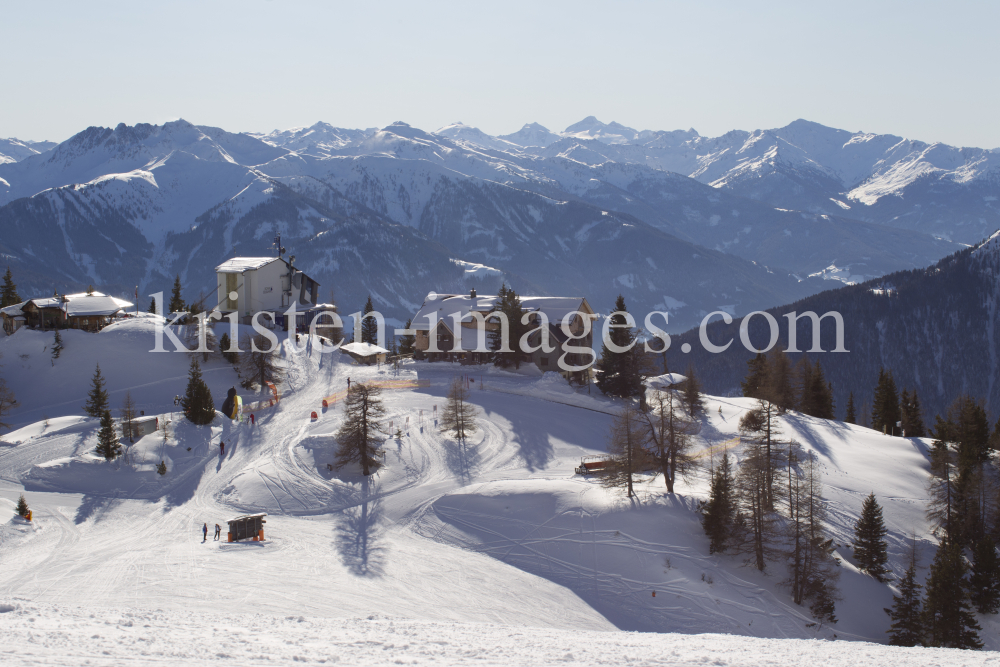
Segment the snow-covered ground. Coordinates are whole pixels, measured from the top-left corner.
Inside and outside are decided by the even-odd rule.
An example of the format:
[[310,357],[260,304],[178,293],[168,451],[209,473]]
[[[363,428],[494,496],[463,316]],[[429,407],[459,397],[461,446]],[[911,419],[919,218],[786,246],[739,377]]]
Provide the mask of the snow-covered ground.
[[[101,360],[115,407],[128,386],[138,402],[168,422],[174,394],[184,390],[188,354],[151,354],[149,322],[120,323],[100,333],[66,337],[66,348],[58,361],[42,364],[39,342],[28,330],[0,340],[4,374],[24,404],[14,420],[24,424],[15,431],[0,435],[0,634],[4,664],[175,664],[226,657],[250,664],[271,661],[602,663],[627,657],[637,664],[802,664],[815,661],[845,663],[979,664],[988,654],[898,650],[863,643],[844,644],[818,640],[884,641],[892,589],[858,572],[841,546],[839,623],[816,627],[806,610],[791,603],[778,565],[766,575],[744,566],[740,556],[709,556],[696,504],[706,493],[706,474],[701,471],[668,496],[661,478],[644,478],[633,501],[573,473],[581,457],[603,452],[615,404],[596,392],[571,388],[553,374],[410,362],[397,373],[387,368],[360,367],[338,353],[321,355],[314,340],[297,354],[283,344],[290,372],[278,407],[256,412],[257,427],[220,419],[210,428],[172,419],[165,442],[161,431],[134,444],[130,463],[109,464],[93,456],[98,424],[79,416],[94,362]],[[893,572],[904,570],[907,536],[915,531],[923,551],[922,566],[929,565],[932,546],[925,521],[926,440],[889,438],[872,430],[791,414],[782,420],[786,434],[819,456],[830,507],[830,531],[846,546],[864,496],[874,489],[885,510]],[[322,399],[344,389],[350,380],[410,378],[430,381],[428,387],[384,391],[389,420],[403,435],[385,439],[385,468],[368,481],[355,471],[332,472],[334,436],[342,415],[338,404],[322,409]],[[464,448],[436,430],[435,418],[452,379],[467,373],[481,429]],[[698,447],[703,450],[732,439],[748,399],[708,397]],[[201,530],[246,511],[267,512],[266,542],[230,544],[202,538]],[[237,375],[220,359],[205,366],[217,403]],[[24,492],[34,512],[33,524],[13,518],[13,503]],[[993,618],[980,618],[990,650],[1000,647]],[[48,420],[17,420],[43,409]],[[169,466],[161,478],[152,467],[162,459]],[[18,362],[33,364],[31,374],[17,371]],[[623,634],[622,629],[676,634]]]

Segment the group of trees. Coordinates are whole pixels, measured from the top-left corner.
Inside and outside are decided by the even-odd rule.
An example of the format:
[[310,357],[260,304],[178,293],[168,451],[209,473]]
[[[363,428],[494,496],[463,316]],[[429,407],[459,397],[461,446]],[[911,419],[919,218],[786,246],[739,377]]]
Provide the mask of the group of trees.
[[522,358],[522,354],[519,348],[519,342],[524,334],[529,331],[529,325],[522,323],[522,318],[525,312],[522,306],[520,299],[515,290],[504,283],[498,292],[494,307],[494,311],[502,314],[507,320],[507,340],[503,339],[503,327],[499,326],[489,331],[487,344],[492,362],[495,366],[519,368]]
[[[744,444],[741,461],[734,471],[728,452],[722,454],[720,463],[711,472],[710,495],[703,507],[702,525],[710,541],[710,551],[745,555],[748,564],[763,572],[776,562],[787,562],[788,577],[785,581],[796,604],[807,604],[817,621],[836,622],[835,610],[837,563],[833,556],[834,545],[825,528],[826,513],[817,461],[812,453],[803,457],[795,441],[783,439],[777,418],[782,408],[765,398],[758,398],[756,405],[745,413],[740,423],[741,439]],[[751,391],[760,392],[762,387],[758,386]]]
[[743,396],[766,400],[782,411],[793,409],[811,416],[827,419],[834,419],[834,407],[832,387],[826,380],[822,366],[818,361],[814,364],[804,354],[795,366],[781,348],[773,348],[767,355],[759,354],[747,361],[749,371],[741,384]]
[[925,437],[926,433],[920,402],[916,390],[904,390],[900,396],[891,370],[880,368],[878,380],[874,392],[871,416],[871,428],[892,435],[904,435],[908,437]]

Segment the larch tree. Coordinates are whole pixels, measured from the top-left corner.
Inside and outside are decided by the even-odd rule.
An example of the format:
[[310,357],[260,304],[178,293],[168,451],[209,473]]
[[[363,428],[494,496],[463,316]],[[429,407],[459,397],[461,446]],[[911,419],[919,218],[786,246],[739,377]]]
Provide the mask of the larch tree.
[[120,422],[123,432],[128,438],[130,443],[134,443],[134,423],[137,416],[137,409],[134,401],[131,396],[130,391],[126,391],[119,412]]
[[185,393],[181,400],[181,407],[187,419],[197,425],[207,425],[212,423],[216,415],[213,399],[210,391],[203,379],[199,363],[193,356],[189,368],[189,377]]
[[734,546],[739,553],[749,554],[748,562],[761,572],[766,569],[768,561],[776,555],[777,518],[774,511],[773,499],[774,471],[773,465],[776,459],[768,450],[766,442],[758,437],[751,437],[743,450],[743,456],[736,478],[737,510],[742,519],[734,532]]
[[911,550],[911,559],[907,570],[898,585],[899,595],[894,595],[892,608],[883,610],[889,615],[891,622],[889,630],[889,644],[896,646],[922,646],[924,639],[924,617],[920,592],[922,585],[916,581],[916,549],[914,544]]
[[377,385],[358,382],[351,385],[344,403],[344,420],[336,435],[337,447],[335,466],[338,470],[350,464],[360,464],[362,474],[367,477],[381,467],[377,455],[384,438],[387,434],[383,421],[386,412],[381,399],[381,390]]
[[981,629],[971,608],[968,591],[967,568],[961,547],[949,541],[943,541],[938,548],[926,583],[926,597],[924,605],[924,620],[929,646],[969,649],[983,648],[978,633]]
[[648,463],[644,446],[647,426],[641,413],[627,402],[616,416],[610,428],[608,450],[609,462],[602,475],[601,481],[604,486],[614,488],[624,488],[628,498],[634,497],[634,476],[645,468]]
[[109,406],[108,391],[105,389],[106,381],[102,374],[98,362],[92,380],[92,385],[88,394],[88,398],[83,410],[89,416],[95,418],[101,418],[104,412],[108,410]]
[[781,431],[778,421],[780,408],[774,403],[765,399],[757,399],[757,405],[752,409],[747,411],[740,419],[739,426],[741,436],[759,446],[765,463],[766,487],[765,501],[768,510],[774,510],[774,477],[778,462],[778,453],[781,443]]
[[96,451],[108,461],[115,460],[121,453],[121,447],[119,439],[115,431],[113,420],[110,411],[105,409],[102,414],[100,421],[100,429],[98,433],[98,443]]
[[13,280],[12,272],[9,266],[8,266],[4,275],[3,280],[2,287],[0,287],[0,308],[6,307],[20,303],[21,299],[17,291],[17,287]]
[[885,583],[889,571],[886,566],[888,562],[887,545],[885,539],[887,531],[884,523],[882,509],[872,491],[864,500],[861,514],[855,525],[855,536],[853,550],[853,555],[860,568],[879,581]]
[[646,423],[646,439],[649,456],[664,475],[667,492],[673,494],[675,482],[678,475],[686,475],[694,466],[694,459],[690,456],[691,438],[698,430],[698,423],[691,418],[688,412],[686,396],[671,389],[655,391],[649,403],[649,410],[640,413]]
[[934,431],[935,438],[930,453],[930,497],[927,514],[932,525],[934,534],[945,541],[953,541],[960,537],[956,512],[956,503],[955,482],[957,478],[955,457],[949,445],[952,431],[951,425],[939,416]]
[[475,407],[467,402],[469,392],[464,381],[460,378],[455,378],[452,382],[440,420],[440,428],[442,432],[451,432],[457,441],[464,443],[468,435],[475,433],[478,429],[475,419],[476,413]]
[[245,333],[240,343],[239,372],[242,387],[250,390],[256,386],[263,390],[268,381],[276,385],[280,384],[284,376],[284,369],[279,365],[277,350],[263,334],[252,337]]

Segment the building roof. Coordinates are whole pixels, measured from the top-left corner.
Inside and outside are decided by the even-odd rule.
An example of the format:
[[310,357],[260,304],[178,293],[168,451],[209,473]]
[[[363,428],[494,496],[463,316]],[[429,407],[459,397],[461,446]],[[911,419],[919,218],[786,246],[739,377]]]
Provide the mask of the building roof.
[[686,381],[688,377],[675,373],[668,373],[662,375],[648,378],[644,381],[647,386],[652,389],[668,389]]
[[0,309],[0,313],[7,316],[12,317],[19,316],[23,314],[22,307],[27,301],[16,304]]
[[228,260],[216,267],[216,272],[231,273],[237,272],[241,273],[246,271],[259,269],[266,265],[276,261],[286,261],[282,258],[278,257],[235,257]]
[[125,300],[105,295],[99,292],[71,294],[54,297],[32,299],[19,305],[18,309],[30,302],[37,308],[54,308],[64,311],[69,317],[92,316],[105,316],[112,315],[124,309],[132,307],[134,304]]
[[363,357],[379,354],[387,354],[388,350],[373,344],[361,342],[355,342],[343,345],[339,348],[351,354]]
[[251,514],[238,516],[234,518],[227,520],[227,523],[230,523],[248,519],[261,517],[265,517],[268,515],[265,513],[259,513],[255,514]]
[[[431,292],[426,298],[420,309],[411,321],[411,329],[427,332],[430,328],[430,316],[436,315],[437,319],[444,322],[450,332],[453,328],[453,315],[461,314],[461,322],[473,321],[473,312],[490,313],[497,304],[497,296],[480,296],[445,294],[439,294]],[[551,324],[559,325],[567,314],[576,311],[594,313],[584,297],[547,297],[529,296],[520,298],[523,310],[527,312],[540,312],[545,314]],[[465,336],[463,336],[463,347],[465,347]]]

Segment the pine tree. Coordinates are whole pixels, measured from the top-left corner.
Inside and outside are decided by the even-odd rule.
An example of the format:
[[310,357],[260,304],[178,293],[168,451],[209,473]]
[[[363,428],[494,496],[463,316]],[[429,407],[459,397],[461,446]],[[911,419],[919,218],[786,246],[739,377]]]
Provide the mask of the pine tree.
[[883,367],[879,373],[879,378],[875,390],[872,409],[872,428],[891,435],[896,428],[896,424],[900,419],[899,398],[895,382],[891,371],[886,371]]
[[[375,317],[363,318],[361,330],[361,342],[373,345],[377,345],[378,335],[378,326]],[[372,302],[370,294],[363,309],[363,316],[375,311]]]
[[712,475],[709,498],[703,508],[702,525],[709,540],[709,553],[724,552],[730,544],[732,531],[735,520],[736,508],[733,490],[734,481],[728,451],[724,454],[719,467]]
[[938,416],[934,431],[935,438],[930,453],[930,469],[932,477],[930,484],[930,497],[927,514],[933,526],[933,533],[948,542],[955,542],[960,535],[956,511],[957,497],[955,483],[957,478],[954,454],[949,445],[953,430],[952,424]]
[[996,546],[992,538],[983,536],[974,546],[971,573],[969,581],[971,602],[980,614],[996,614],[1000,609],[1000,559],[997,555]]
[[627,497],[631,498],[634,494],[634,476],[647,467],[647,458],[643,449],[645,425],[642,414],[627,402],[616,416],[611,427],[608,446],[609,464],[605,469],[601,481],[604,486],[614,488],[625,488]]
[[[404,335],[399,338],[399,353],[402,355],[411,355],[414,353],[415,337],[412,335]],[[404,328],[408,330],[412,324],[412,319],[408,319]]]
[[88,285],[88,290],[87,288],[86,294],[89,296],[94,294],[94,290],[93,285]]
[[687,371],[687,379],[684,386],[683,400],[690,417],[695,418],[704,411],[703,401],[701,397],[701,386],[695,374],[695,370],[693,364],[689,364]]
[[474,406],[468,403],[468,390],[462,378],[454,378],[440,420],[440,428],[442,432],[452,432],[456,440],[463,443],[468,435],[474,433],[478,430],[475,420],[476,411]]
[[770,386],[769,371],[766,355],[759,353],[755,356],[747,361],[748,371],[746,376],[741,383],[742,392],[744,397],[755,398],[765,398],[768,393],[768,387]]
[[83,409],[85,413],[91,417],[96,418],[102,417],[103,413],[108,410],[109,404],[108,393],[105,388],[106,382],[101,373],[99,364],[97,364],[94,376],[92,378],[92,387],[88,395],[88,399]]
[[117,435],[114,428],[114,425],[110,411],[105,409],[102,414],[100,424],[100,429],[98,435],[98,444],[96,451],[108,461],[115,460],[121,453],[121,446]]
[[53,360],[59,359],[61,352],[64,348],[63,342],[61,337],[60,330],[57,328],[54,333],[54,339],[52,347],[51,355]]
[[[626,352],[619,353],[611,350],[607,345],[603,343],[601,355],[596,365],[596,384],[603,394],[616,397],[638,396],[642,390],[642,378],[639,365],[639,345],[634,345]],[[626,348],[635,341],[637,334],[633,328],[627,327],[617,328],[613,327],[609,329],[609,341],[620,348]],[[621,294],[617,298],[612,312],[621,313],[627,312],[625,301]],[[617,314],[610,317],[612,325],[626,325],[627,321],[625,315]]]
[[343,423],[336,436],[338,446],[335,466],[338,470],[351,463],[361,464],[362,474],[367,477],[381,467],[377,457],[378,450],[386,433],[382,420],[386,412],[381,399],[381,389],[374,385],[357,382],[350,386],[345,403]]
[[176,277],[171,293],[171,297],[168,306],[168,311],[163,314],[168,317],[170,313],[181,312],[186,310],[186,305],[182,297],[181,289],[182,290],[179,274]]
[[225,331],[219,339],[219,349],[222,356],[228,363],[235,364],[239,359],[239,353],[235,352],[231,352],[227,351],[231,348],[231,340]]
[[978,635],[980,628],[971,609],[967,590],[968,584],[965,578],[967,569],[961,548],[952,542],[945,541],[940,544],[931,567],[926,586],[927,593],[924,608],[924,621],[930,646],[969,649],[982,648]]
[[13,281],[12,273],[9,266],[8,266],[3,278],[3,283],[0,289],[0,308],[15,305],[22,301],[17,291],[16,285]]
[[877,501],[873,491],[864,501],[861,514],[855,525],[854,559],[858,562],[858,566],[880,582],[885,582],[889,571],[886,565],[888,561],[887,546],[885,539],[887,532],[883,519],[882,509]]
[[916,580],[915,548],[910,564],[903,578],[899,584],[900,595],[894,595],[892,609],[885,609],[892,622],[887,632],[890,636],[888,644],[896,646],[922,646],[924,635],[924,619],[920,591],[923,587]]
[[156,467],[156,472],[162,476],[167,473],[167,468],[165,463],[162,459],[161,461]]
[[900,402],[900,412],[902,425],[902,429],[906,437],[914,438],[926,436],[926,431],[924,423],[919,399],[916,390],[909,392],[905,388],[901,395]]
[[850,424],[856,424],[856,413],[853,392],[850,392],[848,398],[844,422]]
[[503,330],[501,325],[488,332],[488,345],[494,365],[501,367],[506,367],[512,365],[518,368],[523,354],[520,350],[520,339],[528,330],[528,325],[521,322],[524,312],[520,299],[515,290],[502,284],[495,303],[494,312],[501,314],[505,317],[508,323],[508,335],[507,346],[512,352],[502,352],[503,344]]
[[196,358],[192,357],[189,369],[189,378],[185,394],[181,399],[181,407],[187,419],[197,425],[206,425],[211,424],[215,417],[214,403],[209,389],[202,377],[200,366]]
[[29,507],[23,494],[20,495],[16,508],[17,515],[23,518],[27,518],[30,511]]
[[792,409],[796,406],[796,399],[793,380],[793,372],[790,360],[784,349],[775,347],[768,355],[769,373],[769,382],[768,393],[770,400],[778,406],[782,412]]
[[813,392],[813,367],[807,356],[803,355],[798,364],[796,370],[799,396],[796,406],[799,412],[809,415],[814,415],[815,411]]
[[150,303],[148,310],[148,312],[152,314],[156,314],[156,302],[155,297],[152,297]]
[[821,364],[817,361],[813,369],[810,388],[809,387],[810,400],[812,407],[811,415],[823,419],[834,419],[834,407],[832,390],[825,377]]

